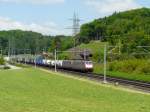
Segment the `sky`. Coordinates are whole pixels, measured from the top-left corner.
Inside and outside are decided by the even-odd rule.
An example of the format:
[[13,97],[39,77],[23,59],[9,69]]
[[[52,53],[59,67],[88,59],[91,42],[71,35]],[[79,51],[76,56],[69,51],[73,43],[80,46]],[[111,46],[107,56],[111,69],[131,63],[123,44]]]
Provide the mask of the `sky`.
[[74,12],[78,14],[79,18],[82,20],[80,24],[83,24],[91,21],[95,19],[105,17],[103,16],[108,16],[115,12],[119,12],[138,8],[145,7],[150,7],[150,0],[0,0],[0,30],[11,30],[20,29],[26,31],[32,31],[41,33],[44,35],[69,35],[73,34],[71,29],[66,29],[72,26],[72,21],[69,20],[73,17]]

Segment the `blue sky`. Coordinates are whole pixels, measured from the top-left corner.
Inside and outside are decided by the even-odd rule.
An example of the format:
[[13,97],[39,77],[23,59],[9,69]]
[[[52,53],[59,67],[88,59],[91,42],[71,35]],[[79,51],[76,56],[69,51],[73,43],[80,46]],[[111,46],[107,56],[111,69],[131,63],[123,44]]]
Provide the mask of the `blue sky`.
[[15,29],[30,30],[34,31],[39,32],[46,35],[53,35],[62,34],[69,35],[71,34],[71,30],[64,29],[72,25],[72,22],[68,20],[70,19],[68,18],[72,18],[74,12],[78,13],[79,17],[83,20],[81,24],[94,20],[94,19],[110,15],[111,14],[116,11],[122,11],[139,8],[142,7],[150,7],[150,0],[0,0],[0,30],[8,30]]

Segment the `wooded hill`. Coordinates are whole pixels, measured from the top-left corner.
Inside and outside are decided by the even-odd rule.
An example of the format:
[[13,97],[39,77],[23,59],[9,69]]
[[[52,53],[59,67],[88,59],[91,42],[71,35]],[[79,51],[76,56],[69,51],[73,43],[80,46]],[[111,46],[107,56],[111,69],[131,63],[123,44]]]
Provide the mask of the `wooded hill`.
[[[14,51],[15,53],[20,52],[24,52],[24,49],[30,49],[30,53],[31,51],[32,53],[36,51],[39,51],[41,49],[46,48],[50,46],[50,37],[48,36],[43,36],[42,34],[34,32],[28,31],[15,30],[12,30],[8,31],[0,31],[0,48],[4,51],[2,52],[7,52],[8,50],[9,49],[13,55]],[[28,52],[29,54],[29,51]]]
[[[116,13],[110,16],[102,18],[97,19],[89,23],[84,24],[81,26],[81,30],[80,32],[77,36],[76,41],[77,44],[86,43],[90,42],[92,40],[98,40],[107,41],[115,45],[121,42],[122,46],[122,52],[126,52],[128,46],[131,50],[131,52],[137,50],[134,48],[138,45],[142,45],[147,46],[145,45],[150,45],[150,9],[148,8],[142,8],[140,9],[132,10],[124,12]],[[45,50],[54,51],[54,49],[62,50],[66,50],[73,47],[73,43],[74,39],[67,36],[45,36],[39,33],[28,31],[14,30],[10,30],[12,31],[0,31],[0,49],[2,49],[5,55],[9,48],[9,50],[13,53],[19,52],[20,54],[21,50],[24,52],[22,49],[30,49],[33,54],[40,51]]]
[[[104,41],[109,41],[113,43],[116,43],[117,39],[121,39],[124,40],[124,38],[128,40],[130,39],[133,40],[141,38],[139,39],[147,38],[150,34],[150,9],[148,8],[140,8],[142,9],[137,9],[124,12],[116,13],[116,11],[113,15],[95,20],[89,23],[85,24],[81,26],[81,30],[78,36],[79,42],[82,43],[82,42],[87,43],[92,40],[96,40],[100,39]],[[140,44],[142,43],[138,43],[136,44]]]
[[12,30],[8,31],[0,31],[0,50],[3,50],[3,54],[7,55],[8,51],[13,55],[13,54],[28,53],[33,53],[31,54],[39,53],[43,51],[54,51],[54,49],[65,50],[72,47],[73,45],[73,38],[69,38],[71,37],[61,35],[57,36],[45,36],[39,33],[34,32],[30,31]]

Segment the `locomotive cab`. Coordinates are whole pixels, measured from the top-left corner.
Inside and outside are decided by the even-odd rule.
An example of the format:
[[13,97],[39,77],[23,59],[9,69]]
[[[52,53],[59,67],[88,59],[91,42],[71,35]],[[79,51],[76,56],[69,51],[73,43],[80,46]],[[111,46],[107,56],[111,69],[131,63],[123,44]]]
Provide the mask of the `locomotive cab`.
[[93,65],[92,61],[85,61],[85,67],[87,71],[92,72],[93,70]]

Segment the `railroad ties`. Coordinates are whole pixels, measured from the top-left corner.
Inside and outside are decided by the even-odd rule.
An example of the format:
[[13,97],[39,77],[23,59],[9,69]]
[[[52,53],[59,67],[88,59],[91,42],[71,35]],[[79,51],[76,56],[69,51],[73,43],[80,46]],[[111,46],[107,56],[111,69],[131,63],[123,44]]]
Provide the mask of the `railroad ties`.
[[[121,78],[114,77],[108,76],[107,77],[107,82],[113,84],[117,86],[118,85],[126,86],[127,87],[136,89],[142,91],[150,93],[150,83],[148,82],[137,81],[129,80]],[[71,75],[75,75],[83,77],[86,77],[93,80],[100,81],[102,82],[104,78],[103,74],[88,73],[79,72],[75,71],[61,70],[59,71],[64,72],[71,73]]]

